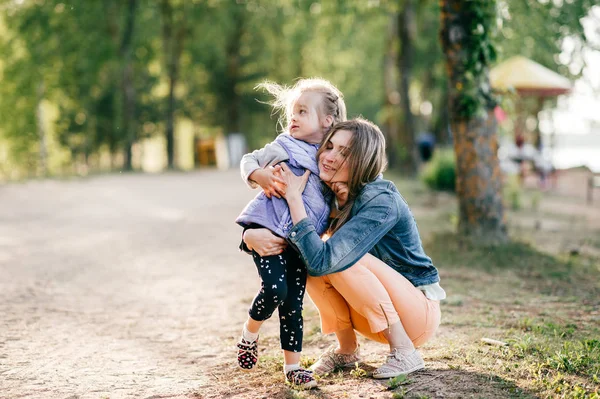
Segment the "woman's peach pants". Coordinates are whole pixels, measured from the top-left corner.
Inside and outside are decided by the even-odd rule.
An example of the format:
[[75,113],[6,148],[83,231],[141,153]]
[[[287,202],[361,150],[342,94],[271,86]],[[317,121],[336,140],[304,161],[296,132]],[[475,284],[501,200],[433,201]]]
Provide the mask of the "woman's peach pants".
[[400,320],[404,328],[416,348],[432,337],[440,323],[441,314],[438,301],[428,299],[419,289],[414,286],[403,276],[374,256],[367,254],[357,263],[344,271],[319,277],[308,277],[307,292],[319,311],[321,319],[321,330],[324,335],[352,327],[356,331],[367,338],[384,343],[388,343],[382,331]]

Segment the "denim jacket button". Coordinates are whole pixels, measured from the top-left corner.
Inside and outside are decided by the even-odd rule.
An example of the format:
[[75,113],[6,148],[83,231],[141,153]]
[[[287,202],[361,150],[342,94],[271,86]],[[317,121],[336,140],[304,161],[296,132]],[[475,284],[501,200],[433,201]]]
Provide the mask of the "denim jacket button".
[[291,237],[295,237],[296,236],[296,232],[292,232],[291,235]]

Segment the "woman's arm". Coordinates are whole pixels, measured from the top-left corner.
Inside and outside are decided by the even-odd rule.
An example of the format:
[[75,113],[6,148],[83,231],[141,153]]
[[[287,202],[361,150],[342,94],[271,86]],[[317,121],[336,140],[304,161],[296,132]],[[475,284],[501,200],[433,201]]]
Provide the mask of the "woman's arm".
[[356,214],[337,231],[324,243],[317,234],[314,227],[308,219],[303,219],[292,228],[288,237],[290,242],[300,253],[310,275],[319,276],[342,271],[354,264],[367,253],[395,226],[399,219],[399,213],[398,198],[390,192],[381,192],[362,205],[356,210]]
[[311,172],[307,169],[302,176],[297,176],[290,170],[288,166],[283,163],[281,165],[281,177],[286,185],[284,196],[288,204],[293,223],[295,224],[308,217],[302,196]]
[[258,229],[249,229],[244,232],[243,240],[249,250],[253,250],[261,256],[268,256],[280,254],[287,246],[287,241],[275,235],[269,230],[265,228]]
[[[324,243],[317,233],[314,227],[307,217],[301,195],[305,187],[309,172],[300,177],[293,174],[286,166],[282,166],[282,176],[287,186],[285,197],[288,202],[294,226],[290,231],[288,239],[299,251],[310,275],[318,276],[341,271],[354,264],[375,246],[384,235],[395,226],[399,219],[399,196],[390,191],[383,191],[377,194],[364,203],[356,206],[360,206],[352,217],[331,237]],[[337,189],[342,192],[346,188],[342,186]]]

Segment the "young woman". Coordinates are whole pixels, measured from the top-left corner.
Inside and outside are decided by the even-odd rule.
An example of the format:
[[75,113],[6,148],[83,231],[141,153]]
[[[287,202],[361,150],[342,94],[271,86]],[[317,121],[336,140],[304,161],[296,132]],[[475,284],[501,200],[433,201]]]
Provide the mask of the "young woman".
[[[336,124],[326,136],[317,154],[320,177],[336,194],[336,209],[326,240],[320,237],[307,216],[301,196],[310,172],[298,177],[283,165],[281,175],[287,186],[284,195],[288,203],[294,225],[288,234],[288,242],[297,249],[310,275],[307,284],[307,291],[320,312],[322,333],[336,333],[338,347],[327,350],[311,368],[316,374],[325,374],[339,367],[351,366],[359,360],[359,349],[355,332],[377,341],[389,344],[390,351],[385,362],[372,374],[376,378],[388,378],[422,369],[425,363],[416,348],[433,336],[440,322],[439,300],[445,299],[445,291],[440,287],[438,272],[424,251],[415,221],[407,204],[393,183],[380,177],[386,165],[384,136],[376,125],[362,118]],[[282,240],[266,230],[248,230],[244,237],[245,244],[260,254],[281,251]]]

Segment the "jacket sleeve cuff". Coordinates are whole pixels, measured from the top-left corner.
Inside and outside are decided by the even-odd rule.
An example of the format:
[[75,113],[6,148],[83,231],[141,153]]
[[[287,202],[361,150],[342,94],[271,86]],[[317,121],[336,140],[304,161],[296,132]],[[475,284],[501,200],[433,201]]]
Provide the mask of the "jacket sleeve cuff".
[[307,216],[299,222],[293,226],[288,235],[288,239],[292,244],[297,245],[300,240],[308,234],[312,232],[317,232],[314,226]]
[[256,170],[261,168],[259,167],[255,167],[245,171],[242,177],[243,179],[246,183],[248,187],[254,189],[260,187],[257,183],[250,179],[250,175]]

